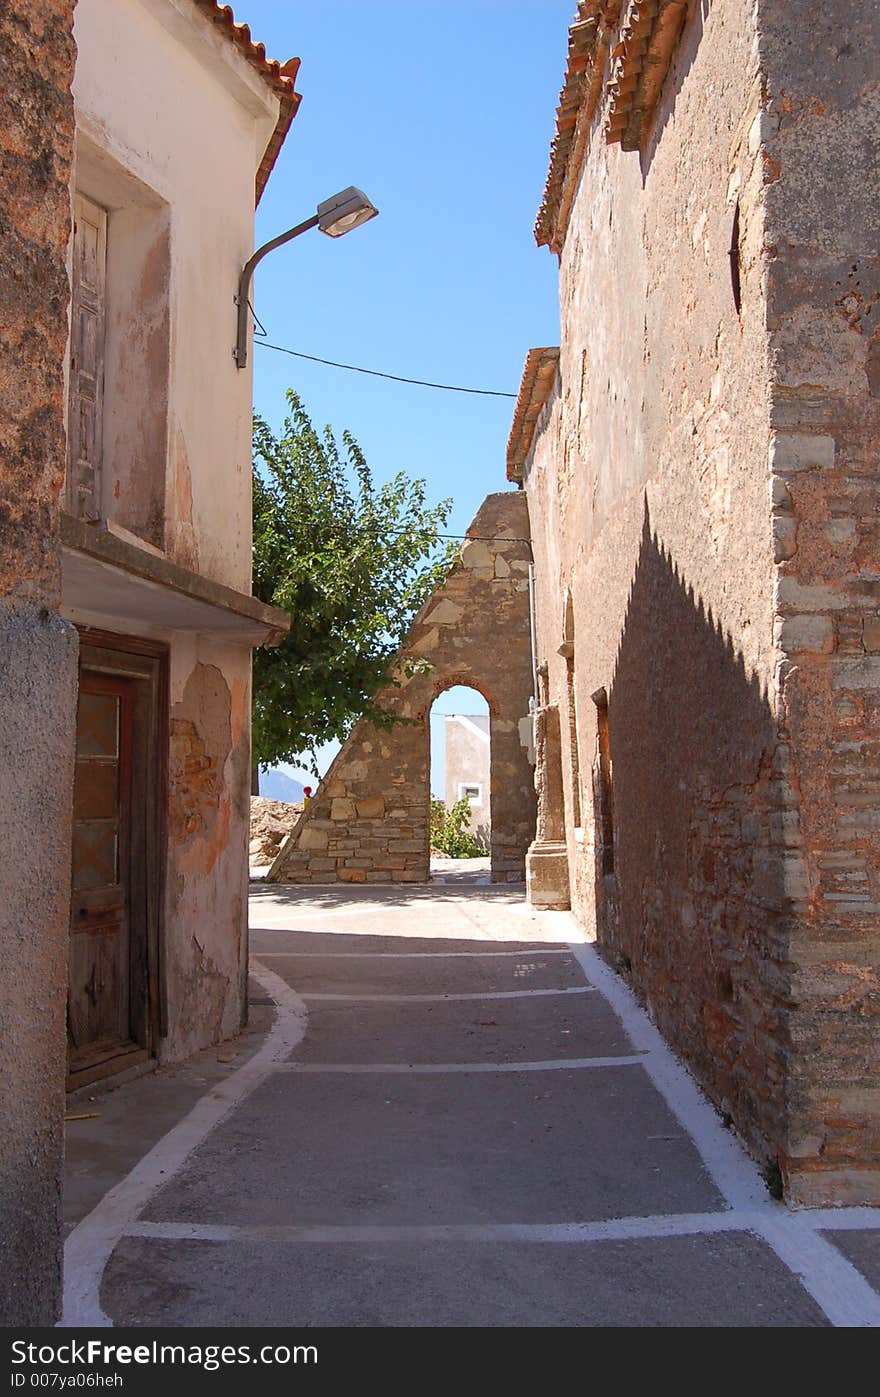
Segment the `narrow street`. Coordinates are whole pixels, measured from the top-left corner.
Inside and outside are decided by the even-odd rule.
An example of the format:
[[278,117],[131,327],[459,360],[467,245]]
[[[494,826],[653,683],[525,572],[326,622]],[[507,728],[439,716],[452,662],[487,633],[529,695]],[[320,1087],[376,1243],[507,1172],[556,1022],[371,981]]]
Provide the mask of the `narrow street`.
[[877,1211],[793,1213],[770,1199],[758,1173],[666,1049],[625,988],[578,936],[567,914],[534,914],[520,890],[449,883],[424,887],[252,889],[252,1025],[230,1052],[214,1050],[175,1070],[165,1069],[69,1108],[93,1118],[69,1122],[65,1324],[277,1326],[800,1326],[880,1323]]

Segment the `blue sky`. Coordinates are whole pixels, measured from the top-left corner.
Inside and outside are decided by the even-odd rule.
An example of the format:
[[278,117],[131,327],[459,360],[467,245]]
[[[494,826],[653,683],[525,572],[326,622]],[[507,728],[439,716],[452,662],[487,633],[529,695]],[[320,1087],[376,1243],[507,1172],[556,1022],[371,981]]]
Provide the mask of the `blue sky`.
[[[304,97],[257,213],[257,246],[312,214],[317,203],[350,183],[362,187],[381,212],[379,217],[338,241],[312,231],[269,256],[257,271],[254,305],[271,341],[305,353],[401,375],[516,394],[527,348],[558,343],[557,263],[547,250],[535,247],[532,230],[544,182],[574,0],[448,0],[443,4],[390,0],[237,0],[236,13],[275,59],[302,58],[297,85]],[[286,387],[296,387],[315,424],[351,429],[379,480],[402,470],[427,480],[431,498],[453,497],[450,531],[463,532],[486,494],[507,488],[504,461],[513,401],[406,386],[297,360],[256,345],[254,350],[255,406],[272,424],[281,420]],[[444,711],[475,711],[471,695],[450,691],[437,702]]]

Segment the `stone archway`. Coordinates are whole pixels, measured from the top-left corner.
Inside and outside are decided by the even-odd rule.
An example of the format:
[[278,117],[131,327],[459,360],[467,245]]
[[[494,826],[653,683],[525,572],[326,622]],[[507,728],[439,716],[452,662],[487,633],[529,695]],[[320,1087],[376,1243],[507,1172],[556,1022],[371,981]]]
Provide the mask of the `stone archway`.
[[[469,528],[456,566],[420,612],[391,670],[398,680],[383,691],[378,702],[404,721],[385,732],[363,719],[357,724],[288,838],[268,874],[269,881],[299,884],[429,881],[429,712],[436,696],[456,683],[476,689],[486,698],[490,713],[491,763],[491,863],[493,883],[524,879],[525,854],[535,830],[535,790],[527,746],[523,746],[521,722],[527,716],[532,686],[528,592],[529,528],[525,496],[518,491],[488,495]],[[406,661],[425,660],[428,668],[407,677]]]

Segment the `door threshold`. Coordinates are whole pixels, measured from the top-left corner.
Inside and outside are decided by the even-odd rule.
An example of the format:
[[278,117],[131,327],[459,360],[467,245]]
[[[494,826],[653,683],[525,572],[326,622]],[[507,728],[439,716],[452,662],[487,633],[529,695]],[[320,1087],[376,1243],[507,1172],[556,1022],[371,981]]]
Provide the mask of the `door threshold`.
[[74,1097],[82,1090],[113,1081],[114,1085],[121,1077],[128,1081],[132,1076],[155,1070],[158,1061],[144,1047],[121,1051],[98,1062],[93,1062],[68,1072],[66,1089],[68,1097]]

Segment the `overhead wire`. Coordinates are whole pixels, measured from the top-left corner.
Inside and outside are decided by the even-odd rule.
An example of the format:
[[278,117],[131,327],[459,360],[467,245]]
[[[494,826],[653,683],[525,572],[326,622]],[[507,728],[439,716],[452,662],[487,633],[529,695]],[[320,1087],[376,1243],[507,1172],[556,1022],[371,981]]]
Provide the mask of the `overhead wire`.
[[256,337],[254,343],[277,352],[308,361],[397,382],[427,387],[439,390],[481,396],[488,396],[515,400],[518,395],[514,393],[452,385],[402,376],[331,360],[308,354],[271,343],[265,339]]

